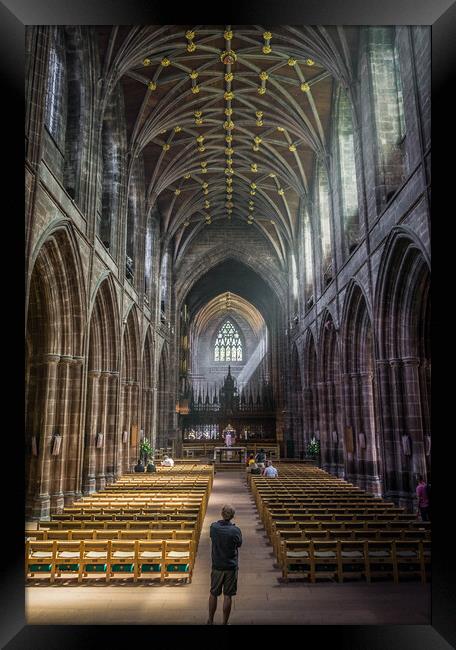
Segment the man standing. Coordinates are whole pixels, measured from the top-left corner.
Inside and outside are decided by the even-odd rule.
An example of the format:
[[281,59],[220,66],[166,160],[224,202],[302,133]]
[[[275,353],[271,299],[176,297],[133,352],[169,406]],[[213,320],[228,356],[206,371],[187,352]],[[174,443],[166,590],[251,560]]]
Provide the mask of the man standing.
[[212,624],[217,605],[217,597],[223,592],[224,596],[223,609],[223,624],[228,624],[231,608],[231,598],[237,593],[238,559],[238,549],[242,544],[242,537],[241,530],[232,522],[235,512],[232,506],[224,505],[221,512],[223,519],[212,523],[210,529],[210,536],[212,543],[212,561],[211,582],[209,602],[209,615],[207,624]]
[[426,482],[422,476],[418,477],[419,482],[416,489],[416,493],[418,501],[418,506],[421,516],[422,521],[430,521],[430,501]]

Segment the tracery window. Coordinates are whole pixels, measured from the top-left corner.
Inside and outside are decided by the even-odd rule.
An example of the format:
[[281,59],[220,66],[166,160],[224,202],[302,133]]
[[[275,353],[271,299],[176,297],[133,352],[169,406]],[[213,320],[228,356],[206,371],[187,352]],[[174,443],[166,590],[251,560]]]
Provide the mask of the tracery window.
[[49,67],[45,111],[45,123],[54,139],[61,148],[64,149],[65,141],[66,90],[65,51],[65,46],[63,33],[59,28],[54,28],[50,46],[49,57]]
[[243,348],[241,338],[237,330],[231,321],[227,320],[220,329],[214,347],[214,361],[243,361]]

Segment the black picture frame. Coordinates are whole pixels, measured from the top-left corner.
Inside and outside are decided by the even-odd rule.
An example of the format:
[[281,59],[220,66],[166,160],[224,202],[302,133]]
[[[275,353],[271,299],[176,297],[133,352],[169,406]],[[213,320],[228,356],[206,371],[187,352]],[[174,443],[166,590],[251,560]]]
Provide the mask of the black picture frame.
[[[121,647],[144,642],[164,649],[193,641],[199,644],[253,642],[257,644],[270,643],[270,628],[263,630],[229,627],[221,634],[219,628],[150,627],[144,626],[26,626],[25,619],[23,564],[24,480],[22,468],[24,449],[21,423],[24,410],[23,395],[23,331],[18,326],[17,314],[23,314],[23,263],[24,239],[23,216],[23,160],[21,144],[24,130],[24,25],[31,24],[166,24],[177,20],[181,23],[292,24],[342,24],[346,25],[419,24],[432,26],[433,87],[432,92],[434,162],[433,167],[433,211],[445,228],[433,234],[433,250],[438,249],[435,267],[438,277],[449,277],[439,275],[440,265],[452,257],[441,253],[452,211],[450,192],[454,180],[449,177],[444,155],[449,145],[452,106],[449,102],[450,88],[450,73],[454,68],[456,24],[456,5],[450,0],[367,0],[269,1],[216,7],[204,16],[199,5],[190,4],[181,11],[176,5],[139,0],[80,0],[76,4],[59,0],[4,0],[0,5],[0,61],[3,84],[3,133],[11,138],[9,146],[4,145],[3,153],[7,167],[3,174],[4,186],[2,205],[5,217],[3,226],[13,227],[6,247],[12,258],[4,267],[4,300],[14,312],[8,320],[7,347],[13,355],[12,362],[3,366],[9,389],[16,401],[8,403],[3,442],[6,461],[14,471],[9,479],[3,474],[4,503],[2,515],[8,523],[2,534],[9,545],[8,553],[3,552],[4,566],[0,607],[2,647],[13,649]],[[446,452],[445,436],[453,433],[450,412],[449,419],[438,427],[434,417],[433,500],[436,504],[433,530],[432,626],[308,626],[297,629],[303,645],[332,643],[335,647],[368,650],[426,650],[451,648],[456,645],[455,587],[451,577],[453,543],[447,527],[438,515],[455,517],[450,479],[452,458]],[[437,371],[438,390],[433,390],[434,412],[444,413],[452,394],[443,390],[443,368]],[[440,331],[450,337],[453,328],[443,330],[443,319],[435,319],[435,345],[441,341]],[[282,628],[281,643],[293,643],[287,634]],[[446,509],[445,493],[450,496]]]

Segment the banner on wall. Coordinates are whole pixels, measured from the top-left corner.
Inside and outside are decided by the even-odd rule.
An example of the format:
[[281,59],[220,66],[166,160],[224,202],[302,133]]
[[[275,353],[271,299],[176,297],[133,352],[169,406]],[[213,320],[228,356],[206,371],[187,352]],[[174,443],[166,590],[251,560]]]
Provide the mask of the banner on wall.
[[345,449],[349,453],[353,454],[354,450],[353,430],[351,426],[346,426],[344,430]]
[[60,435],[55,435],[54,437],[53,435],[52,445],[52,449],[51,454],[54,455],[59,455],[61,446],[61,443],[62,439]]

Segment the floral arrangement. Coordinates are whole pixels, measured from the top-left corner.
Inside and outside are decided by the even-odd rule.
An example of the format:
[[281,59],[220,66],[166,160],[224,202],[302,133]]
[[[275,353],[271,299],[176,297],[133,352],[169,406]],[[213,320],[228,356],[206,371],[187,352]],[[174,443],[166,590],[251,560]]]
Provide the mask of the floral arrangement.
[[153,457],[154,453],[154,449],[151,445],[150,441],[146,438],[144,438],[141,443],[140,446],[140,452],[146,462],[149,457]]
[[307,451],[310,456],[317,456],[320,452],[320,442],[314,436],[310,441],[307,447]]

